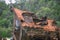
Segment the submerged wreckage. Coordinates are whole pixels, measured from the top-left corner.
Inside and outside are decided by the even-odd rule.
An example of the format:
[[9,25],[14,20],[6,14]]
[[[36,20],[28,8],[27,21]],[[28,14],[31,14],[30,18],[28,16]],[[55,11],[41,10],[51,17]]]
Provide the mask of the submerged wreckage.
[[24,11],[20,10],[16,8],[12,8],[12,10],[14,13],[14,19],[13,30],[13,34],[12,32],[13,36],[13,40],[60,40],[60,28],[56,27],[56,25],[54,24],[56,24],[55,20],[49,19],[47,17],[43,17],[40,19],[33,13],[32,12]]

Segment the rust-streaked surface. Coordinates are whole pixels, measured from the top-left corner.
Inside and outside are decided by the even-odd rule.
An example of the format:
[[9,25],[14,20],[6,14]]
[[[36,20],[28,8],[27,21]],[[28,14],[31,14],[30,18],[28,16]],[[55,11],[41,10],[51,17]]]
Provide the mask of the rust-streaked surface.
[[19,9],[15,8],[13,8],[14,13],[15,13],[20,20],[24,20],[23,16],[21,15],[24,13],[29,13],[29,14],[31,13],[27,11],[23,11]]
[[[54,20],[51,20],[47,19],[47,23],[49,23],[43,27],[40,25],[38,24],[42,22],[40,22],[34,23],[34,21],[30,23],[24,22],[22,22],[22,26],[25,27],[27,27],[25,26],[32,28],[30,27],[39,28],[41,27],[45,29],[43,30],[50,31],[55,31],[56,27],[57,26],[53,26],[52,23]],[[32,12],[23,11],[16,8],[13,8],[13,10],[16,14],[18,18],[18,19],[23,20],[24,20],[24,18],[22,14],[24,13],[27,14]],[[28,20],[28,19],[27,18],[27,20]]]
[[56,31],[56,27],[57,28],[54,24],[53,26],[53,21],[55,20],[47,20],[48,24],[49,25],[44,26],[44,30],[49,31]]
[[[60,28],[57,27],[54,23],[55,21],[51,19],[48,19],[48,18],[45,20],[44,19],[33,18],[33,16],[31,14],[33,13],[27,11],[23,11],[16,8],[13,8],[13,10],[16,15],[18,17],[19,20],[23,20],[21,21],[21,27],[23,27],[24,28],[27,27],[28,30],[30,31],[27,31],[26,35],[27,34],[27,36],[35,36],[35,35],[38,35],[38,36],[47,36],[48,37],[47,34],[49,35],[51,35],[50,38],[53,35],[54,38],[55,38],[54,36],[56,36],[56,33],[55,33],[57,31],[56,29],[58,29],[58,35],[60,35]],[[32,22],[29,22],[30,20],[28,21],[29,18],[31,18]],[[25,15],[23,16],[23,14],[28,14],[28,15]],[[35,19],[37,19],[36,21],[38,22],[36,22],[34,21]],[[39,29],[36,31],[36,29]],[[44,25],[42,26],[42,24]],[[28,28],[30,28],[30,30]],[[51,39],[53,39],[52,37]],[[47,34],[46,34],[47,31]],[[34,16],[34,17],[36,17]],[[24,17],[26,17],[24,18]],[[28,17],[30,17],[28,18]],[[35,29],[33,30],[33,29]],[[60,38],[60,36],[59,37]],[[25,18],[26,18],[26,19]],[[34,20],[33,20],[34,19]],[[39,20],[39,21],[38,20]],[[43,24],[44,23],[44,24]],[[50,34],[49,33],[50,33]],[[55,35],[54,34],[55,34]],[[28,40],[28,39],[27,40]]]

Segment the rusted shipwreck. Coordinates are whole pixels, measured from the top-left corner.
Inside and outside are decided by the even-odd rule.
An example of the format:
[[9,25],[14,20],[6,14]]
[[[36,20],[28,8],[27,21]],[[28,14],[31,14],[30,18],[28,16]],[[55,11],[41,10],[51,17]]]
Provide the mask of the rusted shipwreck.
[[55,20],[49,19],[47,17],[43,17],[40,19],[33,13],[32,12],[24,11],[20,10],[16,8],[12,8],[12,10],[14,13],[14,17],[13,30],[13,34],[12,32],[13,36],[13,40],[60,40],[60,28],[56,27],[56,25],[54,24],[56,24]]

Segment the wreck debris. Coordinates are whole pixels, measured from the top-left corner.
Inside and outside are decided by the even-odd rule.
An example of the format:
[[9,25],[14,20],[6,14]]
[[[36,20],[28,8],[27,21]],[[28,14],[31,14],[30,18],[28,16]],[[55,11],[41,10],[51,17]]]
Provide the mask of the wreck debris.
[[[34,14],[32,12],[24,11],[20,10],[16,8],[13,8],[12,10],[15,14],[14,18],[15,16],[14,21],[14,29],[13,33],[14,37],[13,36],[14,40],[59,40],[60,38],[60,30],[58,28],[57,26],[56,28],[55,21],[51,19],[46,18],[48,17],[43,17],[42,19],[38,19],[38,17]],[[15,26],[16,22],[16,17],[20,22],[19,30],[17,31],[15,31],[16,24]],[[57,30],[58,30],[58,31],[57,32]]]

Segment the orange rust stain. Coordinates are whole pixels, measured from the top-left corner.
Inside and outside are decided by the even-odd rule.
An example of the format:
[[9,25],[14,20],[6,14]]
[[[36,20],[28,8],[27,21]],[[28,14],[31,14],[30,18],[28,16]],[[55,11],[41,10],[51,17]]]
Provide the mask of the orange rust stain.
[[[55,31],[56,30],[56,26],[54,26],[52,25],[54,20],[51,20],[47,19],[48,25],[44,26],[43,29],[47,31]],[[13,8],[14,13],[15,12],[17,16],[20,20],[24,20],[24,19],[22,14],[27,11],[23,11],[16,8]],[[42,26],[38,25],[40,22],[39,22],[35,24],[34,22],[30,23],[23,22],[22,24],[23,28],[25,26],[32,28],[30,27],[39,28]]]
[[32,22],[33,23],[29,23],[23,22],[22,25],[23,27],[27,26],[28,27],[34,27],[34,23]]
[[43,27],[45,31],[56,31],[56,26],[53,26],[52,24],[53,20],[46,20],[48,21],[48,25],[47,25]]
[[23,22],[22,25],[24,27],[28,27],[33,28],[31,27],[36,28],[40,28],[40,25],[37,25],[33,23],[35,22],[29,23]]
[[23,11],[16,8],[13,8],[13,10],[16,14],[18,18],[24,20],[22,15]]
[[31,14],[31,12],[25,11],[20,10],[20,9],[15,8],[11,9],[15,12],[18,18],[18,19],[23,20],[24,20],[23,15],[21,15],[25,13],[28,14],[28,13]]

